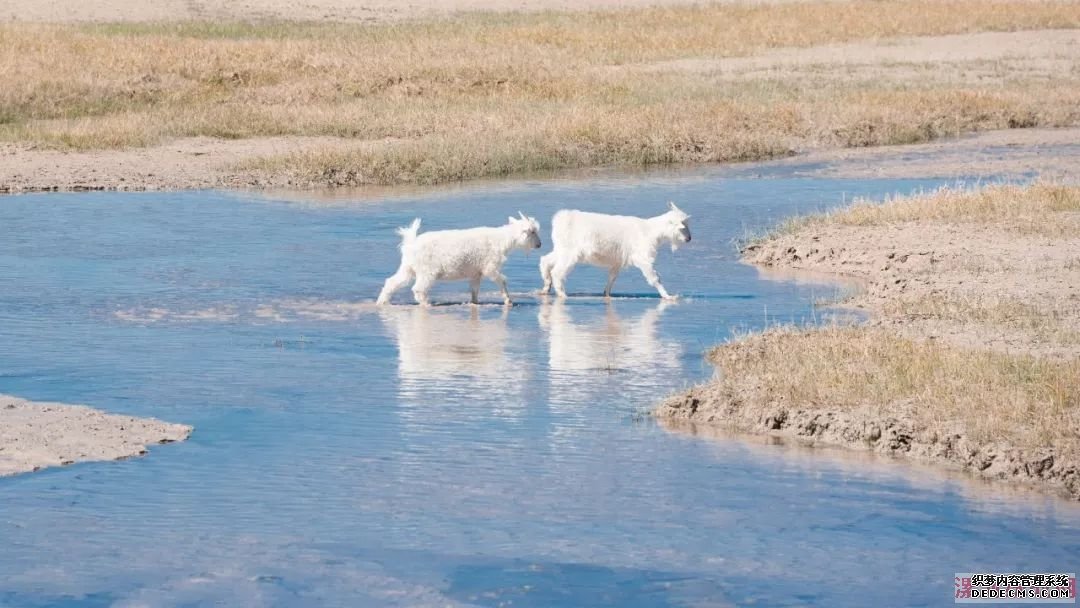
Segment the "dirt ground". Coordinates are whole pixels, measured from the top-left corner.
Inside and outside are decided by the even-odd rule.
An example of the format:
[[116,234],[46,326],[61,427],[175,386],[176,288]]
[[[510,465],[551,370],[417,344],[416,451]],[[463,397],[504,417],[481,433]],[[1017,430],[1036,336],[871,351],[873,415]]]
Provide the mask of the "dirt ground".
[[234,170],[233,165],[245,159],[312,148],[355,147],[363,143],[328,137],[283,137],[230,140],[200,137],[183,139],[155,147],[81,152],[69,152],[53,150],[36,150],[22,144],[0,144],[0,193],[45,191],[122,190],[178,190],[229,187],[290,186],[289,182],[276,180],[271,176],[262,176]]
[[[960,79],[972,82],[980,82],[1018,73],[1035,73],[1046,78],[1071,69],[1080,53],[1080,31],[1064,29],[1021,32],[989,32],[940,36],[910,37],[885,40],[823,45],[806,48],[786,48],[772,49],[753,56],[712,59],[695,58],[626,66],[631,69],[663,71],[673,70],[714,74],[733,80],[740,80],[790,75],[804,71],[818,81],[833,78],[877,78],[883,75],[895,78],[900,67],[915,78],[946,77],[952,82]],[[985,62],[959,71],[948,69],[953,65],[967,62]]]
[[[874,313],[873,323],[918,338],[941,339],[959,346],[1073,359],[1080,351],[1080,233],[1064,238],[1019,233],[1006,227],[917,222],[901,226],[834,226],[782,236],[745,252],[745,260],[761,267],[799,269],[843,275],[862,280],[867,288],[844,303]],[[920,303],[944,297],[951,302],[994,303],[1023,302],[1023,308],[1007,310],[1008,322],[977,323],[929,314]],[[1037,321],[1038,311],[1054,311],[1054,324],[1038,332]]]
[[[375,22],[402,19],[430,17],[468,11],[596,10],[672,4],[690,4],[690,0],[414,0],[403,2],[396,0],[305,0],[301,2],[286,0],[157,0],[150,2],[143,0],[6,0],[0,8],[0,20],[35,22],[85,22],[207,20],[261,20]],[[731,2],[772,3],[786,0],[725,0]]]
[[146,454],[148,445],[181,441],[187,438],[193,429],[189,426],[167,423],[154,419],[107,414],[85,406],[32,402],[10,396],[0,395],[0,476],[12,475],[52,467],[87,461],[117,460]]

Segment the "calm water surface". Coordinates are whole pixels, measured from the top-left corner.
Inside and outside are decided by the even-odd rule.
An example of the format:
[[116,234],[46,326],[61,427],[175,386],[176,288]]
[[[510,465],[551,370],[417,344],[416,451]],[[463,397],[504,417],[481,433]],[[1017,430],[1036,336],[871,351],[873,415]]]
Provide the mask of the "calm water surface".
[[[737,262],[732,241],[788,215],[841,203],[855,195],[878,197],[937,185],[922,181],[846,181],[671,174],[578,182],[523,182],[366,201],[361,204],[294,202],[230,193],[54,194],[0,198],[0,392],[188,423],[197,427],[189,442],[154,448],[147,458],[115,463],[89,463],[0,481],[0,606],[26,606],[775,606],[941,605],[950,602],[954,571],[1060,571],[1080,556],[1080,510],[1055,499],[1004,496],[898,464],[853,462],[831,453],[671,433],[639,415],[666,393],[708,377],[701,350],[738,332],[775,322],[815,322],[814,299],[837,295],[837,285],[767,279]],[[519,304],[505,311],[489,283],[480,309],[457,305],[468,293],[464,283],[438,287],[431,311],[405,305],[377,311],[370,303],[397,263],[395,227],[422,215],[426,229],[500,223],[520,209],[541,218],[547,251],[549,216],[563,206],[638,214],[659,214],[669,199],[692,214],[693,243],[673,255],[665,249],[657,267],[668,289],[685,297],[672,305],[658,301],[634,270],[621,276],[611,305],[599,298],[604,272],[579,266],[568,287],[580,296],[556,305],[524,295],[539,286],[538,257],[515,253],[506,270]]]

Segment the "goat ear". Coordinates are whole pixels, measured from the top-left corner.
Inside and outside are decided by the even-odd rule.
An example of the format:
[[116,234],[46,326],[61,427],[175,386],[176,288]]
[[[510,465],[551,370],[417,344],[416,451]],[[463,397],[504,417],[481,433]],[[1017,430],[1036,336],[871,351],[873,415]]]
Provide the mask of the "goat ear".
[[508,223],[511,224],[515,223],[518,220],[512,216],[508,216]]

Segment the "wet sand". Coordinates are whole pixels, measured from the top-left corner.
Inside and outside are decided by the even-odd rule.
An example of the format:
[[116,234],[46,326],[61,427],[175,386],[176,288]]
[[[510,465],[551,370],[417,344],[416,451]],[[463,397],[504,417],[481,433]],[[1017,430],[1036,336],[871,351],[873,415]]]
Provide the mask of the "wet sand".
[[0,477],[80,462],[117,460],[147,454],[147,445],[186,440],[192,431],[191,426],[163,422],[157,419],[108,414],[85,406],[54,403],[33,402],[6,395],[0,395]]

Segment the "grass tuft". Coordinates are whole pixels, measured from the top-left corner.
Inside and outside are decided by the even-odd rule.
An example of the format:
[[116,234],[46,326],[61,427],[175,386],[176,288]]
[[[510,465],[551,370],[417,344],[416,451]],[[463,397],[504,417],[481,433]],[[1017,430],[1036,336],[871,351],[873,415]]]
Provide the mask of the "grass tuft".
[[1014,232],[1056,237],[1072,236],[1080,232],[1080,187],[1043,182],[1030,185],[994,185],[973,190],[947,187],[923,195],[895,197],[886,201],[857,200],[851,205],[838,210],[788,218],[767,234],[747,239],[747,243],[760,242],[786,234],[792,234],[806,229],[833,226],[876,226],[917,222],[989,224]]
[[1023,355],[967,350],[933,341],[907,339],[887,330],[840,326],[815,329],[778,328],[713,348],[708,357],[720,371],[717,381],[740,393],[753,386],[755,402],[788,403],[794,407],[844,409],[868,406],[909,408],[912,415],[942,436],[959,432],[979,441],[1003,442],[1019,446],[1077,449],[1080,436],[1080,360],[1058,361]]

